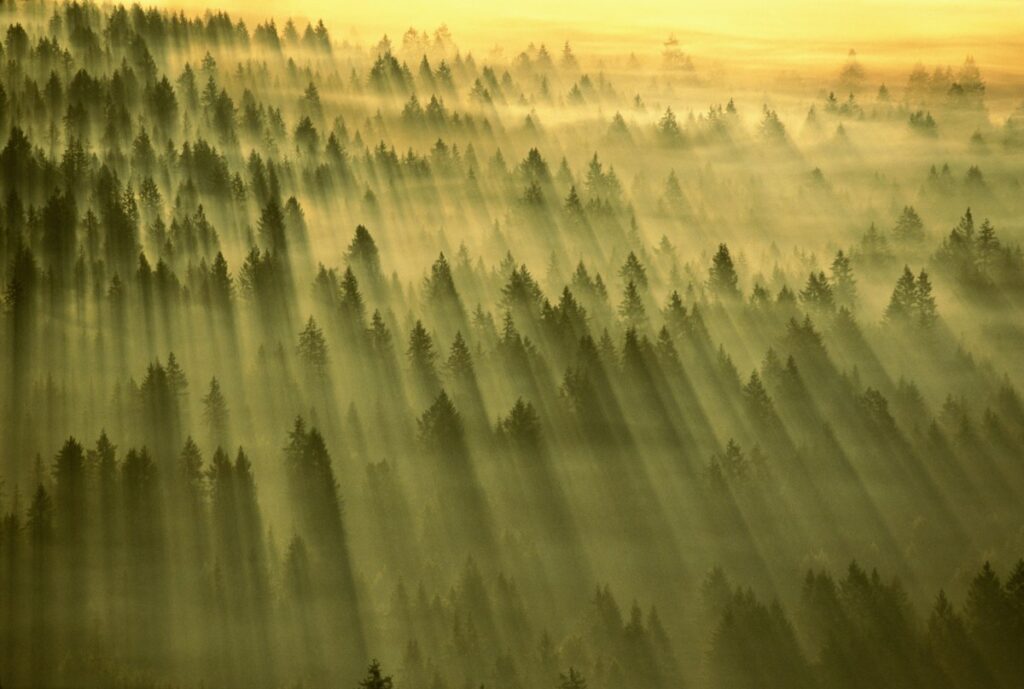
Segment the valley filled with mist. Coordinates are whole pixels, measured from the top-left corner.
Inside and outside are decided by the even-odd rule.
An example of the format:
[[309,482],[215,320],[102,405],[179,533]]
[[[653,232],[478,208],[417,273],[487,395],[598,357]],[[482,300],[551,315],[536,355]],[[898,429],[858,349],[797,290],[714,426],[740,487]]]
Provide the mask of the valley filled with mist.
[[0,6],[0,687],[359,687],[363,689],[1020,688],[1024,668],[1024,78],[1013,62],[880,59],[843,49],[828,64],[707,59],[674,36],[636,50],[577,50],[573,43],[514,42],[475,52],[442,23],[355,42],[327,22],[145,7],[27,1]]

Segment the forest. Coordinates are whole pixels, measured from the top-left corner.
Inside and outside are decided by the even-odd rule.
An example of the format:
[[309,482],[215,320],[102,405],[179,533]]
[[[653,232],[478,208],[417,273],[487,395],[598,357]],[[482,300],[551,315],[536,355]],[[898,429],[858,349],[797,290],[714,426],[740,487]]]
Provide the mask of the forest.
[[852,50],[807,73],[759,79],[693,54],[675,37],[623,55],[540,42],[472,51],[444,24],[358,42],[322,21],[55,0],[3,0],[0,16],[0,687],[468,689],[1017,689],[1024,679],[1024,75],[977,62],[882,64]]

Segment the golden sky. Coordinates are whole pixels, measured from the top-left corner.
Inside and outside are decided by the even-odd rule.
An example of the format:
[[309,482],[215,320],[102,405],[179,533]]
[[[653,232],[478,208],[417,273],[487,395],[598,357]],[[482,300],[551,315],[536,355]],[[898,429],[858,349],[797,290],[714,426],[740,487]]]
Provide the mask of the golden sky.
[[500,43],[517,50],[531,40],[545,40],[557,44],[566,38],[592,49],[603,43],[607,50],[658,50],[659,42],[670,33],[678,35],[685,49],[724,56],[733,50],[742,60],[760,52],[790,59],[786,51],[811,55],[843,51],[850,47],[904,57],[908,62],[941,60],[962,61],[965,52],[973,52],[981,63],[999,64],[1012,72],[1024,69],[1014,55],[1024,56],[1024,0],[517,0],[499,3],[476,0],[377,0],[351,3],[328,0],[297,0],[257,3],[240,0],[157,0],[160,5],[205,9],[214,5],[256,20],[265,16],[323,18],[337,40],[352,38],[366,43],[386,32],[396,39],[408,26],[430,30],[446,22],[460,45],[478,49]]
[[[234,10],[265,12],[283,15],[323,16],[337,22],[367,25],[435,24],[445,22],[454,27],[495,29],[506,22],[554,23],[614,30],[664,28],[742,35],[753,38],[796,38],[842,40],[904,37],[935,38],[953,35],[1001,33],[1024,27],[1024,0],[700,0],[517,0],[499,3],[476,0],[378,0],[352,4],[318,0],[253,3],[240,0],[215,0],[212,4]],[[193,7],[210,7],[212,3],[182,0]],[[182,4],[163,1],[163,5]]]

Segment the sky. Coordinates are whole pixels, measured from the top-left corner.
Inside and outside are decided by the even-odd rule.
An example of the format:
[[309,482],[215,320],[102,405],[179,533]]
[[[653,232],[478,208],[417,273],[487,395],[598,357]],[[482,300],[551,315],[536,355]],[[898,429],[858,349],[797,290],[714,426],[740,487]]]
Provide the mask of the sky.
[[[293,1],[260,4],[260,11],[276,14],[317,16],[364,25],[399,25],[406,23],[433,25],[442,22],[463,29],[485,28],[492,30],[520,23],[573,25],[606,30],[649,29],[737,34],[751,38],[785,38],[847,40],[907,37],[931,39],[957,35],[1007,33],[1024,26],[1024,3],[1020,0],[973,0],[969,2],[946,0],[844,0],[840,2],[797,0],[717,0],[713,2],[686,0],[520,0],[504,3],[490,3],[477,0],[376,0],[372,2],[342,4],[326,0]],[[220,0],[214,4],[236,10],[252,11],[253,3],[240,0]],[[205,8],[211,4],[184,0],[186,5]],[[183,4],[174,1],[159,3],[166,5]]]
[[294,0],[258,4],[242,0],[159,0],[158,5],[196,9],[217,6],[255,22],[268,16],[325,19],[334,39],[369,45],[385,33],[396,39],[409,27],[430,31],[443,23],[449,26],[459,47],[480,51],[499,44],[517,51],[532,41],[559,45],[566,39],[587,53],[631,53],[657,55],[669,33],[677,36],[684,51],[711,58],[812,64],[828,58],[830,68],[852,47],[864,56],[875,55],[902,70],[920,61],[931,64],[941,61],[958,65],[969,53],[993,76],[1000,71],[1024,75],[1024,0],[842,0],[592,0],[521,0],[499,3],[476,0],[380,0],[358,3],[338,3],[331,0]]

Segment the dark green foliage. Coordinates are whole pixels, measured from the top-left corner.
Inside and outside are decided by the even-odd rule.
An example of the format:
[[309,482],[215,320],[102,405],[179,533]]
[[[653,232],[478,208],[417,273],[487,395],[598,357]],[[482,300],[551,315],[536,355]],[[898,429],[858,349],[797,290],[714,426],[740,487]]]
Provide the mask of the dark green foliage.
[[432,390],[437,386],[438,378],[435,364],[436,354],[431,336],[427,332],[421,322],[417,321],[410,334],[407,354],[413,371],[422,386],[427,390]]
[[707,659],[709,686],[724,689],[738,689],[760,687],[813,687],[811,672],[797,642],[793,628],[777,601],[767,606],[757,600],[751,591],[736,590],[730,597],[713,632]]
[[898,280],[885,313],[886,321],[891,324],[902,325],[913,325],[922,329],[928,329],[935,325],[938,318],[936,305],[928,275],[923,270],[915,280],[909,268],[905,266],[903,275]]
[[835,298],[833,288],[824,272],[810,274],[806,287],[800,293],[800,299],[808,308],[821,312],[829,312],[835,309]]
[[893,234],[898,240],[906,242],[914,242],[922,240],[925,236],[923,221],[916,211],[912,206],[905,206],[899,217],[893,230]]
[[299,335],[299,341],[297,350],[300,360],[304,363],[311,375],[315,377],[323,376],[326,371],[328,363],[328,356],[327,345],[323,333],[311,315],[304,329]]
[[712,264],[709,270],[708,287],[714,293],[723,298],[735,298],[739,296],[738,279],[728,247],[724,244],[720,244],[717,251],[712,260]]
[[360,689],[392,689],[393,683],[391,676],[387,675],[383,675],[380,665],[376,659],[371,662],[366,676],[359,684]]

